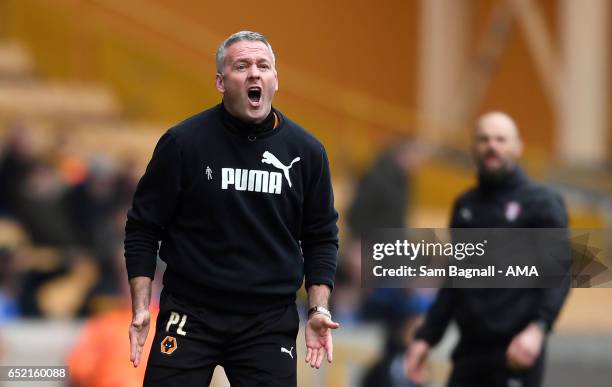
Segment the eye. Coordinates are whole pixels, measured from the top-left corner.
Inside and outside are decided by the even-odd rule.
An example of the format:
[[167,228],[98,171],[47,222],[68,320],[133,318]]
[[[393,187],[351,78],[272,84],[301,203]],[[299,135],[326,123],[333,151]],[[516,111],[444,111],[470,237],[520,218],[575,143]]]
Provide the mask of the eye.
[[267,63],[260,63],[258,66],[260,70],[268,70],[270,69],[270,65]]
[[235,65],[235,69],[239,71],[244,71],[247,67],[245,63],[239,63]]

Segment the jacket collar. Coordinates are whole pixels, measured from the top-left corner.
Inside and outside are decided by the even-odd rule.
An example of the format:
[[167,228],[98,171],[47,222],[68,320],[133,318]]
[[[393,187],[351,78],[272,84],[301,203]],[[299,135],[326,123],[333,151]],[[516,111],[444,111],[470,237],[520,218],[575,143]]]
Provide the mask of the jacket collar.
[[227,110],[222,102],[219,104],[220,108],[222,121],[225,127],[236,134],[244,137],[251,138],[264,137],[271,134],[279,127],[279,115],[273,107],[267,117],[260,123],[251,123],[245,122],[234,116]]
[[490,175],[478,174],[478,187],[482,190],[488,191],[505,190],[514,188],[525,184],[529,181],[528,178],[521,167],[515,166],[512,170],[502,174]]

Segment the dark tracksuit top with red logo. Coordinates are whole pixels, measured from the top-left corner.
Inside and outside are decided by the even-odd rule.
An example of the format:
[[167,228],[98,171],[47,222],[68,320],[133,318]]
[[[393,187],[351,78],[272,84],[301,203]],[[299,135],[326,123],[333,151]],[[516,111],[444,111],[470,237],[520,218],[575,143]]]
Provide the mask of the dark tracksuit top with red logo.
[[292,304],[304,278],[307,286],[318,284],[333,286],[338,245],[337,213],[335,209],[328,160],[322,144],[310,134],[274,109],[261,125],[246,124],[232,116],[219,104],[184,121],[167,131],[160,139],[144,174],[137,187],[126,225],[125,252],[128,277],[145,276],[153,278],[159,241],[159,255],[168,265],[163,279],[165,288],[175,294],[200,304],[239,313],[252,313]]
[[[428,313],[424,324],[416,333],[417,338],[424,339],[431,345],[437,345],[452,318],[457,322],[461,333],[461,340],[453,355],[454,358],[461,357],[464,351],[469,353],[471,347],[498,346],[505,348],[512,338],[531,322],[542,322],[547,330],[551,330],[569,291],[569,287],[563,286],[559,288],[542,289],[522,288],[464,289],[442,288]],[[567,214],[564,202],[560,195],[551,189],[533,182],[517,167],[507,175],[497,181],[480,177],[478,186],[462,194],[454,204],[451,220],[451,228],[567,228]]]

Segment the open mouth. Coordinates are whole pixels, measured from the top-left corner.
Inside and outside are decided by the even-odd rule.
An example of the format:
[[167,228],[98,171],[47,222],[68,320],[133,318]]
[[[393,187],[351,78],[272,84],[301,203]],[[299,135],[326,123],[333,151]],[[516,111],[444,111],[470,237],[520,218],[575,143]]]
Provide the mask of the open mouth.
[[253,104],[257,104],[259,103],[261,99],[262,91],[261,87],[255,86],[253,87],[249,87],[247,94],[249,99]]

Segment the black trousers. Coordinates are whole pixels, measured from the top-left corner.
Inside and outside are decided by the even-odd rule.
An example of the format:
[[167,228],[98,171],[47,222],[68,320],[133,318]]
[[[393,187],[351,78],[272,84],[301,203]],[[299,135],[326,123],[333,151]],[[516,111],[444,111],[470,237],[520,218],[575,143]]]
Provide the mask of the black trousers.
[[253,315],[235,314],[193,304],[180,299],[164,289],[160,302],[160,311],[157,321],[155,334],[145,374],[144,386],[161,386],[202,387],[209,386],[216,365],[222,366],[232,386],[241,387],[269,386],[288,387],[295,387],[297,383],[296,374],[297,355],[296,350],[296,338],[299,327],[299,318],[295,304]]
[[545,356],[544,345],[542,352],[539,357],[531,368],[525,370],[517,371],[509,369],[506,365],[506,346],[502,346],[495,348],[490,348],[473,351],[459,351],[461,355],[453,357],[453,369],[448,383],[448,387],[541,387],[543,378]]

